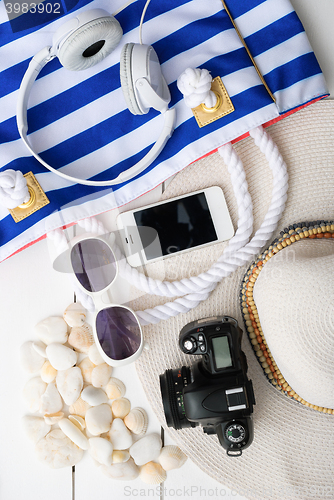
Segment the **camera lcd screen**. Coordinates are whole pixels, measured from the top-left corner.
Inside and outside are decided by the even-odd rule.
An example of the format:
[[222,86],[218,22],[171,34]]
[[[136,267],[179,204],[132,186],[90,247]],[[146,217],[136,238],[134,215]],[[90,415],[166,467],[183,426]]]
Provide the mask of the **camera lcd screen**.
[[[217,234],[211,216],[206,197],[204,193],[199,193],[184,198],[134,212],[134,216],[147,260],[167,255],[208,243],[217,241]],[[151,233],[157,234],[160,241],[160,245],[155,243]],[[153,228],[156,231],[145,231],[145,227]]]
[[219,369],[227,368],[232,366],[232,362],[229,344],[227,336],[216,337],[212,338],[212,342],[213,352],[216,368]]

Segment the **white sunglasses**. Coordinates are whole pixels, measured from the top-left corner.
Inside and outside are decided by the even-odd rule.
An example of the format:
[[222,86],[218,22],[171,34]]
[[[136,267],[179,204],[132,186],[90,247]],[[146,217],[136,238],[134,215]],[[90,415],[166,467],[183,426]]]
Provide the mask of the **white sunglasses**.
[[94,339],[99,352],[106,363],[112,366],[119,366],[131,363],[139,357],[144,347],[144,343],[142,329],[137,316],[131,309],[124,305],[112,304],[106,305],[101,296],[106,292],[115,281],[118,274],[118,264],[112,248],[104,237],[87,234],[72,239],[69,257],[71,269],[74,274],[81,289],[92,298],[95,306],[95,316],[93,324]]

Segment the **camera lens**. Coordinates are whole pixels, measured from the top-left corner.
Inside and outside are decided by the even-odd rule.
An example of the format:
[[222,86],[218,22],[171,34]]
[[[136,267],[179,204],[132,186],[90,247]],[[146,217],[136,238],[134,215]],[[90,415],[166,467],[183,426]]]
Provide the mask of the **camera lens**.
[[191,422],[186,418],[183,400],[183,389],[190,381],[190,368],[183,366],[183,368],[171,370],[172,369],[166,370],[164,374],[160,375],[160,385],[163,404],[167,425],[177,430],[189,427],[195,427],[198,423]]

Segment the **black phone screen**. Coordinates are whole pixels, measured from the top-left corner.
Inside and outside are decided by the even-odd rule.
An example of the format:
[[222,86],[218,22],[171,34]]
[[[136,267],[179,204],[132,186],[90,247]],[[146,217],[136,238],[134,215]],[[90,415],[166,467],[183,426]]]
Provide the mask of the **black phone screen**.
[[[211,216],[206,197],[204,193],[199,193],[184,198],[134,212],[134,216],[147,260],[171,254],[211,242],[217,241],[217,234]],[[152,234],[159,237],[160,244],[159,249],[153,242]],[[145,230],[145,228],[152,228],[155,232]]]

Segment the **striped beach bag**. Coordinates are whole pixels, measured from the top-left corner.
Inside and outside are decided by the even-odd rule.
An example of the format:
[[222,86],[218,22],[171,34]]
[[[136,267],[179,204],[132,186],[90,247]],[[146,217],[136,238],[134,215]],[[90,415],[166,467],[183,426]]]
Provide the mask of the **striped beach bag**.
[[[175,110],[175,126],[173,134],[158,156],[147,168],[131,179],[112,186],[89,186],[67,180],[46,169],[24,145],[17,128],[16,109],[20,84],[32,57],[42,49],[51,45],[54,32],[66,21],[89,9],[103,9],[114,14],[124,32],[115,50],[97,64],[82,71],[70,71],[62,66],[57,57],[44,66],[31,89],[28,105],[28,139],[42,159],[54,168],[77,178],[103,181],[115,178],[138,162],[154,144],[162,127],[161,114],[152,107],[146,115],[133,115],[129,111],[121,89],[120,60],[123,46],[128,43],[139,43],[140,23],[146,0],[137,0],[122,7],[124,0],[112,2],[104,0],[46,0],[40,4],[5,1],[0,3],[0,171],[14,170],[27,174],[32,171],[49,202],[22,220],[16,221],[6,207],[0,207],[0,261],[43,238],[48,230],[56,228],[60,220],[63,226],[126,204],[154,188],[194,161],[215,151],[224,144],[244,138],[251,129],[261,125],[266,126],[303,107],[328,95],[325,81],[301,23],[288,0],[170,0],[166,2],[151,0],[142,22],[143,44],[152,45],[159,58],[162,72],[172,97],[168,107]],[[220,77],[232,108],[216,120],[210,120],[200,127],[192,109],[186,106],[177,84],[178,77],[188,68],[205,68],[213,78]]]

